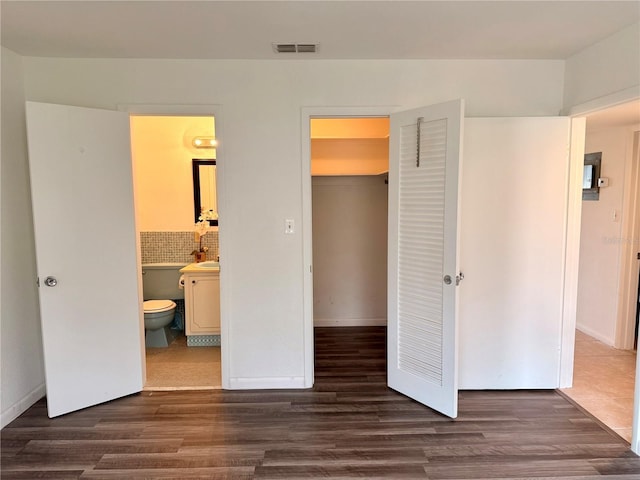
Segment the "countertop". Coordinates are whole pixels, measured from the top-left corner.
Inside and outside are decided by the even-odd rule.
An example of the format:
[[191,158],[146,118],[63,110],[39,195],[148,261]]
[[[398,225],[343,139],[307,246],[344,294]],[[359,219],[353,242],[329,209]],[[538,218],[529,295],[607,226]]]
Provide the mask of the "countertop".
[[187,273],[191,274],[195,273],[202,274],[213,273],[218,274],[220,270],[219,266],[211,268],[204,268],[199,266],[199,263],[192,263],[179,270],[181,274]]

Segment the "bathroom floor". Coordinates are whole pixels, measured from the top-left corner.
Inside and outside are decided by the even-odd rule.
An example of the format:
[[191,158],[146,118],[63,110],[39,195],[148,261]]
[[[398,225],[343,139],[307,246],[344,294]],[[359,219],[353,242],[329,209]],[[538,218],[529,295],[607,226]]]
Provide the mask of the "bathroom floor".
[[147,378],[144,390],[176,390],[199,389],[221,389],[221,370],[220,347],[187,347],[186,336],[182,335],[177,338],[166,348],[146,348],[146,364]]
[[634,393],[634,382],[636,366],[636,351],[619,350],[609,346],[577,330],[576,332],[574,375],[573,387],[561,391],[594,416],[626,440],[631,442]]

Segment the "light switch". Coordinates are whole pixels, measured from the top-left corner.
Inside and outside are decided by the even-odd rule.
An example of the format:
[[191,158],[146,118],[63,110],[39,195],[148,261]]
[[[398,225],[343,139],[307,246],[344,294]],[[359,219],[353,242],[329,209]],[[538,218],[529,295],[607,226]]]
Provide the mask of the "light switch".
[[286,219],[285,222],[285,234],[293,234],[295,225],[293,219]]

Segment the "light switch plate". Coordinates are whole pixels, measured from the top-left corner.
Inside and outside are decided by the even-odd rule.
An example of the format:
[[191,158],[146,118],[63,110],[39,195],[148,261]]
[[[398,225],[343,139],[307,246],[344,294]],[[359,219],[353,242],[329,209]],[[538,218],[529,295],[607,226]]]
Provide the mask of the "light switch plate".
[[293,234],[295,230],[295,224],[293,219],[286,219],[285,222],[285,234]]

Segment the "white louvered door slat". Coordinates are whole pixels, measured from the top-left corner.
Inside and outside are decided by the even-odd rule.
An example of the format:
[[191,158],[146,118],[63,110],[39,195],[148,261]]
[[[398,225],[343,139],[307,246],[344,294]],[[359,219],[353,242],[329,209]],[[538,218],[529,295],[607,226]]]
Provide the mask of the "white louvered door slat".
[[[389,253],[388,378],[389,386],[442,413],[455,418],[457,414],[456,278],[457,273],[458,187],[463,101],[456,101],[391,115],[389,217]],[[420,125],[420,153],[418,166],[418,117],[423,119]],[[444,275],[450,275],[452,284],[444,284]]]
[[[399,286],[398,331],[398,368],[438,385],[442,384],[442,288],[441,273],[443,268],[444,192],[446,150],[446,119],[439,119],[421,124],[420,147],[421,152],[420,167],[416,166],[417,146],[417,125],[406,125],[401,127],[401,136],[409,141],[403,142],[400,153],[399,184],[399,261],[398,278]],[[429,329],[429,334],[415,329],[422,324]]]

